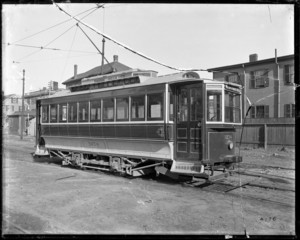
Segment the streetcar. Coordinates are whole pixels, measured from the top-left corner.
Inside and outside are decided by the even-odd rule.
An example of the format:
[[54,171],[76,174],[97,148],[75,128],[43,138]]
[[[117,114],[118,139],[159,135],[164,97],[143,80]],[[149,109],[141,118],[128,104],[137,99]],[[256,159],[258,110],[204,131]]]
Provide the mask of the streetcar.
[[235,134],[236,128],[241,126],[242,122],[241,99],[241,85],[232,83],[201,78],[198,73],[190,71],[158,76],[157,72],[138,69],[131,70],[96,76],[82,79],[80,83],[46,98],[37,100],[36,131],[36,147],[35,156],[61,157],[63,165],[69,165],[81,168],[90,168],[114,172],[135,177],[150,174],[163,174],[175,179],[181,176],[210,179],[216,171],[226,172],[242,161],[242,157],[235,154],[235,147],[236,143]]

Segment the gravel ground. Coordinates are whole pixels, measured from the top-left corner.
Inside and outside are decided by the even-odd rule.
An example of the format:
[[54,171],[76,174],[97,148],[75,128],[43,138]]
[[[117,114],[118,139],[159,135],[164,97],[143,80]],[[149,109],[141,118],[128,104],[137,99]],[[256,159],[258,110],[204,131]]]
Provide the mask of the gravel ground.
[[[164,178],[157,179],[130,179],[96,171],[85,171],[59,166],[60,160],[56,160],[55,164],[50,164],[47,159],[34,160],[31,155],[34,150],[34,140],[28,136],[21,142],[17,136],[6,136],[4,140],[3,165],[3,234],[198,234],[245,235],[245,231],[249,235],[295,235],[295,217],[294,192],[278,191],[270,189],[243,187],[227,193],[212,191],[208,188],[188,187]],[[288,178],[285,183],[279,183],[291,186],[291,179],[295,178],[295,154],[293,149],[244,149],[240,150],[244,161],[239,167],[244,170]],[[228,181],[236,179],[245,182],[251,180],[251,176],[233,175]],[[290,202],[290,205],[267,201],[272,200],[279,202]],[[263,179],[255,178],[257,183]]]

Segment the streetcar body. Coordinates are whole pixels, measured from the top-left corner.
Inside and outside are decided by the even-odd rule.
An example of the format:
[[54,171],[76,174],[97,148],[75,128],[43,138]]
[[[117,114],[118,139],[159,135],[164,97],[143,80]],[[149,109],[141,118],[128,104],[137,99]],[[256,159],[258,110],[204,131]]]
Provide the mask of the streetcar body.
[[135,176],[147,174],[154,171],[171,175],[207,176],[206,171],[222,168],[226,169],[243,160],[240,156],[235,155],[235,128],[241,125],[241,85],[205,79],[201,79],[196,72],[186,72],[157,77],[145,74],[137,70],[133,70],[103,76],[84,79],[80,85],[74,86],[67,90],[37,101],[37,148],[36,155],[39,155],[41,148],[46,149],[49,155],[62,157],[64,164],[70,164],[75,166],[95,168],[102,170],[115,171]]

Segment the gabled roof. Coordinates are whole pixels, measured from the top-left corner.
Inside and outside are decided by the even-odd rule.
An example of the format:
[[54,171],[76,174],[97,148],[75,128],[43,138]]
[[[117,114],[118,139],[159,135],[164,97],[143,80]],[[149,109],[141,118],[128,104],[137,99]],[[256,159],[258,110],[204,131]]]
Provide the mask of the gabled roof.
[[[266,64],[270,63],[275,62],[275,58],[270,58],[268,59],[258,60],[256,61],[243,63],[232,65],[224,66],[213,68],[208,69],[208,71],[218,71],[230,69],[240,68],[249,66],[253,66],[257,65]],[[292,60],[294,59],[294,55],[285,55],[287,56],[282,56],[277,58],[278,63],[279,62],[281,61]]]
[[[25,109],[23,117],[24,116],[28,116],[28,114],[31,118],[32,117],[36,116],[36,110],[26,110]],[[14,113],[7,115],[11,117],[16,116],[22,116],[22,111],[17,111],[13,112]]]
[[[130,70],[131,68],[119,62],[115,61],[114,62],[107,64],[103,65],[103,68],[102,75],[109,74],[109,73],[123,71]],[[101,66],[98,66],[94,68],[83,73],[77,74],[76,78],[74,78],[74,76],[63,82],[62,84],[68,84],[74,81],[80,80],[84,78],[100,75],[101,75]]]

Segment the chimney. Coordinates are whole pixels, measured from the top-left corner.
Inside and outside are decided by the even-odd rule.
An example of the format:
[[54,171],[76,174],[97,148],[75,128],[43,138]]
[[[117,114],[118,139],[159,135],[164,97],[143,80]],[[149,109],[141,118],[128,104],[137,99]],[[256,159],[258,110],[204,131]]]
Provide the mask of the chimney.
[[74,79],[76,79],[77,75],[77,69],[78,67],[75,63],[74,68]]
[[114,55],[113,57],[113,61],[116,62],[118,62],[118,55]]
[[258,60],[258,55],[256,54],[252,54],[250,55],[249,56],[249,62],[254,62]]

